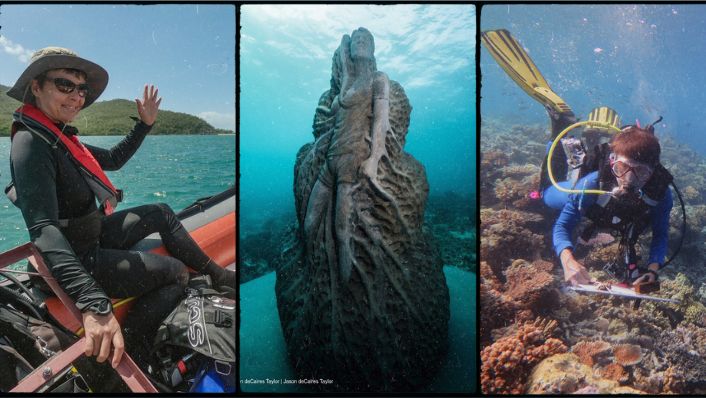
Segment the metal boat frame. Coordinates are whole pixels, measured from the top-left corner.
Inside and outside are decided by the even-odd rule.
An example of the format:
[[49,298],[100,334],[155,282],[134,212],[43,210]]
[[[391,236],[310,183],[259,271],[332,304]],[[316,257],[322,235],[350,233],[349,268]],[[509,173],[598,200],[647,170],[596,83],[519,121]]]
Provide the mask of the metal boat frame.
[[[36,392],[53,380],[54,376],[66,370],[72,362],[84,354],[85,336],[59,354],[49,359],[20,381],[10,392]],[[0,270],[23,259],[28,259],[33,266],[46,282],[59,299],[77,321],[82,324],[82,315],[70,297],[63,290],[52,276],[41,255],[34,244],[30,242],[12,249],[0,254]],[[118,366],[115,370],[132,392],[141,393],[157,393],[158,391],[132,359],[126,351]]]

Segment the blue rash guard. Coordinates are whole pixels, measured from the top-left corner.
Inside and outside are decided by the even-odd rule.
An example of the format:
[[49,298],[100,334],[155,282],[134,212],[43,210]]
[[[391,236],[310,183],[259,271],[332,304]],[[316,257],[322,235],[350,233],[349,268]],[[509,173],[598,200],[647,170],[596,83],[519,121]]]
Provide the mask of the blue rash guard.
[[[568,248],[573,250],[573,245],[571,241],[571,235],[587,209],[596,202],[598,195],[592,194],[582,194],[565,194],[566,200],[561,212],[553,227],[553,244],[556,255],[559,256],[563,250]],[[652,231],[652,238],[649,256],[647,264],[656,263],[662,266],[666,257],[670,214],[673,204],[672,191],[668,188],[663,199],[650,209],[649,214]],[[599,187],[597,170],[585,176],[577,182],[575,189],[595,189]],[[550,199],[557,203],[561,193],[551,185],[545,192],[545,202]]]

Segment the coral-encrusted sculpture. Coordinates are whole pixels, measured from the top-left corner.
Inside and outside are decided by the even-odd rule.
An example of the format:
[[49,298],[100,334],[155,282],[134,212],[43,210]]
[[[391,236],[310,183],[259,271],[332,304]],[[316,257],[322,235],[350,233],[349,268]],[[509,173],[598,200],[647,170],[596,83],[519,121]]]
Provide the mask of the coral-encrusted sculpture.
[[567,348],[559,339],[550,337],[557,325],[556,321],[538,319],[532,323],[526,323],[519,327],[514,335],[502,338],[484,349],[481,354],[482,365],[481,372],[481,387],[484,394],[523,394],[527,374],[531,368],[545,358],[558,353],[566,352]]
[[428,185],[423,166],[403,149],[407,132],[411,107],[403,88],[376,69],[373,35],[363,27],[344,37],[333,57],[331,87],[320,98],[314,121],[314,142],[304,145],[297,154],[294,186],[295,204],[299,225],[297,239],[288,252],[288,260],[277,269],[276,296],[281,323],[291,362],[300,377],[332,379],[335,383],[319,387],[333,391],[388,391],[417,389],[431,379],[444,360],[448,343],[449,297],[440,255],[422,228]]

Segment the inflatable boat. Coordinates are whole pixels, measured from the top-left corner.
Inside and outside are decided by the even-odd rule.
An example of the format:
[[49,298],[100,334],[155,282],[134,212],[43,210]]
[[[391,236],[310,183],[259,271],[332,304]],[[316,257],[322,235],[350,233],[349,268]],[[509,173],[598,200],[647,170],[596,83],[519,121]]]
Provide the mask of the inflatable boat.
[[[28,259],[40,275],[48,275],[49,271],[33,244],[27,243],[0,254],[0,269],[6,278],[0,285],[3,289],[4,294],[31,295],[35,300],[39,297],[48,312],[51,321],[62,326],[80,339],[68,349],[50,359],[20,381],[11,391],[16,392],[33,392],[38,391],[52,380],[46,374],[48,369],[55,375],[58,368],[64,369],[70,366],[71,361],[82,355],[83,347],[81,315],[69,297],[60,288],[53,278],[44,278],[49,287],[55,292],[55,296],[42,295],[32,286],[30,275],[21,271],[13,271],[6,267]],[[205,253],[221,266],[235,270],[236,232],[236,209],[235,186],[223,192],[198,200],[177,214],[182,223]],[[135,392],[158,392],[131,359],[126,354],[117,371],[131,390]],[[155,233],[138,242],[132,249],[168,255],[158,234]],[[122,321],[132,305],[133,298],[113,300],[114,313],[118,320]]]

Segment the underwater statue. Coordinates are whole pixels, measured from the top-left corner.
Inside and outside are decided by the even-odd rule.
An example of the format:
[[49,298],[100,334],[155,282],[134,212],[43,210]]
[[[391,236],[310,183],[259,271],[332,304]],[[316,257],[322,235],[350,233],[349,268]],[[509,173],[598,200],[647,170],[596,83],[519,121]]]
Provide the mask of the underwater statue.
[[367,29],[360,28],[349,35],[344,35],[334,54],[330,87],[320,98],[314,119],[314,142],[305,145],[298,151],[294,173],[294,189],[298,228],[277,269],[276,296],[281,323],[292,365],[300,378],[325,379],[316,387],[332,391],[409,391],[420,388],[432,378],[445,359],[448,343],[449,297],[440,256],[429,235],[422,230],[428,187],[424,166],[403,150],[412,107],[402,87],[376,68],[373,36]]

